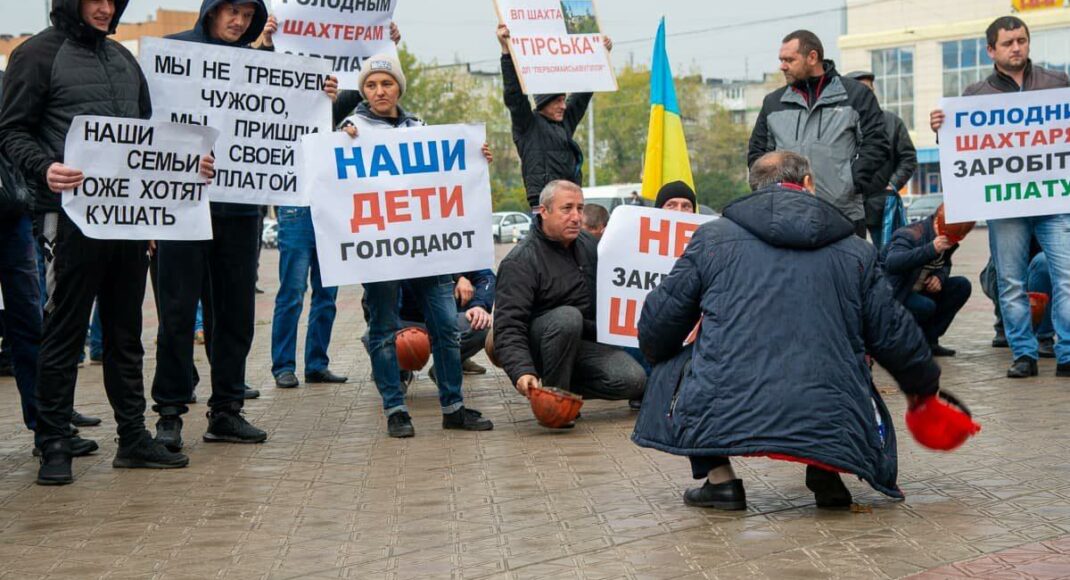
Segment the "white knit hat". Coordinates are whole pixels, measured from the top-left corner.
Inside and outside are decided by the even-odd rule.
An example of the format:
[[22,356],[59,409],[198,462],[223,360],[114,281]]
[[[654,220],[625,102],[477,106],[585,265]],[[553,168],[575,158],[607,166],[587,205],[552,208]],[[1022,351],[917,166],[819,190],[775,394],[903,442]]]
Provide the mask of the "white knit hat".
[[[359,89],[362,95],[365,82],[370,75],[374,73],[386,73],[393,77],[399,86],[399,97],[404,95],[406,88],[406,79],[400,63],[396,56],[384,53],[375,55],[370,57],[364,61],[359,77]],[[363,96],[367,99],[367,95]]]

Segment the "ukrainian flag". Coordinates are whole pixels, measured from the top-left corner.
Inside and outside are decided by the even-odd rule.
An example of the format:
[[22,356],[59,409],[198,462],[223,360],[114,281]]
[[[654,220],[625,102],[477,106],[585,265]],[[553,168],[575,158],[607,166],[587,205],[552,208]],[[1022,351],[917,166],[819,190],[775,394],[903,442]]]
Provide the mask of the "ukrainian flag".
[[665,45],[665,23],[662,17],[657,34],[652,60],[651,85],[651,109],[642,183],[642,196],[651,200],[655,199],[658,191],[664,184],[680,180],[694,188],[694,184],[678,101]]

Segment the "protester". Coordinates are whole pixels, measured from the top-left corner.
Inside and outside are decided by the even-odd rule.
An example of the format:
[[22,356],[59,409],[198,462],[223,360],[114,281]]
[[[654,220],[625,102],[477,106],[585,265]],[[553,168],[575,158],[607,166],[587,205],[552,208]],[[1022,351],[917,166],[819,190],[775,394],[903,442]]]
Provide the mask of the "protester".
[[641,197],[638,191],[633,190],[630,195],[627,201],[627,205],[643,206],[647,205],[646,201]]
[[1052,281],[1047,258],[1045,254],[1040,252],[1030,262],[1027,278],[1027,292],[1049,295],[1049,300],[1040,318],[1040,322],[1033,326],[1038,339],[1038,354],[1040,358],[1055,358],[1054,343],[1054,330],[1052,318],[1052,304],[1050,298],[1052,291]]
[[[1034,238],[1046,256],[1052,281],[1052,314],[1054,330],[1058,338],[1054,348],[1057,361],[1056,376],[1070,378],[1070,212],[1054,215],[988,220],[990,249],[998,281],[1000,310],[1014,359],[1007,373],[1009,378],[1025,378],[1037,375],[1038,341],[1031,323],[1029,301],[1026,288],[1031,242]],[[1007,16],[996,19],[986,30],[987,52],[994,64],[994,72],[987,78],[966,88],[962,96],[985,95],[1070,87],[1070,81],[1066,74],[1034,65],[1029,57],[1031,36],[1027,25],[1017,17]],[[931,129],[937,133],[945,121],[945,114],[941,109],[931,112]]]
[[[794,152],[765,154],[751,166],[751,181],[758,191],[725,207],[723,218],[701,225],[671,272],[647,298],[639,322],[640,348],[656,366],[633,438],[640,445],[690,457],[694,479],[706,479],[702,487],[688,490],[683,497],[688,505],[726,509],[746,509],[745,488],[733,471],[729,457],[758,455],[806,463],[806,486],[815,493],[818,508],[846,508],[853,499],[838,473],[853,473],[889,497],[903,497],[896,483],[896,445],[890,416],[872,381],[864,356],[869,351],[893,376],[909,399],[937,392],[940,369],[933,362],[920,330],[883,280],[874,247],[853,236],[854,224],[840,212],[812,195],[815,188],[808,161]],[[706,317],[694,346],[681,351],[680,345],[702,315]]]
[[[540,194],[546,184],[554,180],[562,179],[582,183],[583,153],[573,137],[584,116],[593,95],[589,93],[577,93],[567,97],[564,93],[534,95],[534,111],[523,92],[510,52],[510,32],[503,23],[497,27],[497,35],[502,51],[501,63],[505,104],[510,111],[513,138],[521,161],[521,170],[528,201],[533,213],[538,204]],[[612,41],[604,36],[603,41],[607,51],[612,50]]]
[[[883,235],[884,210],[887,197],[895,195],[909,183],[917,167],[917,158],[916,151],[905,122],[895,112],[885,109],[883,113],[883,128],[891,146],[890,152],[873,183],[876,189],[866,192],[864,199],[865,220],[871,241],[879,251],[887,241]],[[873,73],[868,71],[855,71],[846,76],[858,81],[875,93]]]
[[[266,441],[267,434],[249,423],[241,414],[246,396],[245,365],[254,335],[259,213],[257,205],[211,202],[213,239],[202,241],[162,241],[158,244],[159,262],[158,272],[160,325],[156,372],[153,384],[154,411],[159,412],[156,439],[175,451],[182,448],[182,415],[187,412],[194,385],[192,373],[193,332],[198,301],[203,301],[210,337],[207,347],[211,368],[212,395],[209,401],[209,424],[203,438],[206,442],[256,443]],[[262,34],[268,19],[268,11],[262,0],[204,0],[195,28],[170,37],[176,40],[229,47],[246,48]],[[325,91],[333,100],[337,95],[337,80],[329,76]]]
[[686,213],[695,213],[697,205],[697,199],[694,190],[686,183],[682,181],[675,181],[664,185],[660,188],[655,201],[655,208]]
[[589,234],[597,240],[601,240],[609,221],[610,215],[606,208],[597,204],[585,204],[583,210],[583,229]]
[[[476,410],[464,406],[462,391],[462,369],[456,325],[457,310],[452,291],[454,285],[450,275],[415,278],[406,281],[420,305],[430,333],[434,363],[438,370],[437,384],[443,417],[442,428],[481,431],[493,429],[493,423]],[[392,437],[413,437],[415,432],[400,384],[400,374],[394,340],[399,324],[399,290],[402,280],[364,284],[369,320],[369,345],[374,379],[383,401],[384,411],[388,421],[388,434]],[[369,57],[359,77],[359,84],[364,100],[342,127],[347,133],[358,139],[361,131],[424,126],[424,122],[401,107],[400,102],[406,90],[406,77],[397,58],[391,55],[382,54]],[[482,152],[489,162],[492,158],[489,148],[484,143]]]
[[[0,114],[0,147],[34,188],[36,218],[47,249],[49,296],[38,366],[38,395],[37,446],[43,453],[37,481],[41,484],[72,483],[70,426],[79,355],[82,351],[94,298],[99,298],[104,344],[104,384],[118,424],[119,445],[113,467],[172,468],[187,466],[188,458],[153,441],[144,424],[142,310],[148,262],[146,241],[98,240],[85,237],[61,210],[59,193],[80,186],[85,177],[80,168],[64,166],[63,151],[71,120],[79,114],[145,119],[151,117],[151,99],[145,79],[132,53],[106,36],[114,33],[128,1],[124,0],[55,0],[51,14],[52,26],[23,43],[11,56]],[[201,159],[201,173],[207,177],[214,175],[214,161],[208,153]]]
[[957,352],[939,344],[939,340],[946,332],[957,314],[970,298],[972,287],[968,279],[961,276],[951,276],[952,257],[959,247],[959,241],[951,238],[947,231],[942,231],[937,216],[943,212],[942,204],[937,213],[923,220],[897,230],[882,253],[882,263],[895,297],[901,303],[912,313],[920,326],[934,356],[954,356]]
[[873,93],[857,81],[839,76],[832,60],[825,60],[823,46],[819,38],[810,31],[800,30],[791,33],[784,38],[779,57],[787,85],[767,95],[750,138],[747,165],[752,165],[763,155],[771,151],[784,150],[800,153],[818,167],[828,168],[815,176],[817,197],[831,203],[853,222],[856,235],[865,239],[866,227],[862,193],[885,189],[887,180],[875,181],[890,154],[882,112]]
[[637,400],[642,398],[646,375],[640,365],[620,349],[596,342],[595,307],[596,303],[597,243],[591,235],[581,230],[584,202],[581,187],[563,180],[555,180],[545,186],[539,198],[539,211],[529,236],[510,251],[499,266],[494,338],[495,356],[519,392],[526,397],[530,389],[540,383],[576,393],[590,399]]
[[[453,294],[457,308],[456,329],[459,334],[459,344],[463,375],[481,375],[487,373],[486,368],[470,359],[484,349],[486,338],[491,326],[496,287],[496,276],[492,270],[485,269],[452,276],[454,283]],[[401,304],[399,314],[402,328],[410,326],[418,326],[426,329],[425,319],[420,308],[416,294],[409,283],[403,282],[401,286]],[[430,378],[437,382],[437,374],[433,365],[429,371]]]

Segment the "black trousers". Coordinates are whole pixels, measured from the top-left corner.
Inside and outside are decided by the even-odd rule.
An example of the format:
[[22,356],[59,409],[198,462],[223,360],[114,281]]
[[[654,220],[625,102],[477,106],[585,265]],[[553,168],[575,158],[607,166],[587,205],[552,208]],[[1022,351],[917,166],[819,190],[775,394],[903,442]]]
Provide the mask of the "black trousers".
[[254,216],[212,216],[214,239],[206,241],[172,241],[158,243],[159,260],[157,280],[160,327],[157,352],[157,367],[152,388],[155,411],[161,414],[181,414],[187,412],[194,384],[193,367],[193,332],[198,299],[203,302],[206,330],[210,329],[208,354],[211,367],[212,395],[208,403],[211,408],[241,408],[244,401],[245,365],[254,335],[256,264],[258,217]]
[[693,478],[699,480],[707,478],[709,470],[731,464],[729,458],[722,456],[688,456],[691,464]]
[[103,369],[105,389],[117,423],[120,443],[137,440],[145,432],[144,421],[145,402],[143,381],[142,308],[145,293],[148,262],[146,241],[96,240],[85,237],[64,214],[44,214],[39,231],[51,246],[47,272],[51,290],[45,312],[43,335],[38,364],[38,415],[36,437],[38,447],[68,435],[73,406],[79,356],[83,351],[94,298],[98,302],[103,338]]

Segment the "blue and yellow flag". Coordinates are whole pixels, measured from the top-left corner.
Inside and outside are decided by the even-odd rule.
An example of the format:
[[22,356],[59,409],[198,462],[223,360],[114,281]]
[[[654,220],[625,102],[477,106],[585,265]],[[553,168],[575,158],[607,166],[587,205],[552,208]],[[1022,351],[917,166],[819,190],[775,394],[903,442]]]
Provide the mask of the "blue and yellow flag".
[[694,184],[678,101],[665,44],[665,23],[662,17],[657,34],[652,60],[651,85],[651,108],[642,184],[642,196],[653,201],[662,185],[675,181],[683,181],[694,189]]

